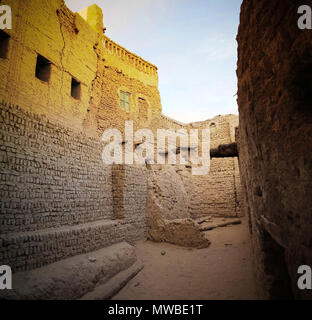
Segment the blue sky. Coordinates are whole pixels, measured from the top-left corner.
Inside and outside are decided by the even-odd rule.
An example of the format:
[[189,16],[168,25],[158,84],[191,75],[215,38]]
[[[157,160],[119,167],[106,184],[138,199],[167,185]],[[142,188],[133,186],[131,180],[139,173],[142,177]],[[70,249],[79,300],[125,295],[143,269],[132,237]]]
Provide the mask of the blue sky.
[[220,114],[237,113],[237,104],[235,95],[237,91],[236,71],[237,51],[236,35],[239,22],[239,13],[242,0],[65,0],[68,7],[73,11],[78,11],[94,3],[102,8],[104,17],[104,24],[107,28],[106,35],[136,54],[158,66],[159,70],[159,87],[164,114],[179,121],[186,122],[206,120]]

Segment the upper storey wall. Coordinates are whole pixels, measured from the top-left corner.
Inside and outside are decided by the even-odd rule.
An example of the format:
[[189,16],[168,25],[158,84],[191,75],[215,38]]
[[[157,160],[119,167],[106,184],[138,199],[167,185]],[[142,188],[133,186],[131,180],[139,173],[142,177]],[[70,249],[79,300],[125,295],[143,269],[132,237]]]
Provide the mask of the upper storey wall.
[[208,127],[210,128],[210,140],[211,148],[215,148],[222,144],[227,144],[235,142],[235,128],[239,126],[238,116],[236,115],[230,114],[222,116],[220,115],[209,120],[201,122],[196,122],[191,124],[191,128],[199,128],[197,129]]
[[144,84],[158,87],[158,80],[157,67],[119,45],[103,34],[105,30],[103,22],[103,14],[101,8],[94,4],[79,12],[79,14],[92,28],[99,36],[101,40],[100,40],[104,49],[103,54],[107,65],[114,67],[125,74],[129,77],[143,82]]
[[158,87],[158,78],[157,67],[146,61],[140,57],[130,52],[116,43],[106,36],[103,35],[104,55],[107,66],[108,65],[115,67],[127,75],[128,77],[136,79],[142,82],[147,85]]
[[[23,1],[19,0],[8,0],[4,3],[12,7],[13,21],[12,30],[4,30],[10,36],[8,54],[5,59],[0,58],[0,99],[12,104],[19,105],[25,109],[39,114],[43,114],[62,122],[67,125],[81,129],[87,124],[94,127],[93,131],[98,130],[99,120],[88,122],[88,117],[97,118],[97,114],[105,114],[105,118],[127,119],[139,117],[138,98],[143,97],[148,103],[148,108],[157,111],[147,111],[151,114],[161,112],[161,107],[158,89],[157,68],[144,60],[116,44],[100,32],[102,25],[98,16],[94,24],[84,20],[80,14],[71,12],[65,5],[63,0],[52,0],[48,1],[36,0]],[[38,54],[51,62],[48,81],[42,81],[36,77],[36,67]],[[120,107],[120,89],[131,94],[131,101],[130,111],[126,114]],[[72,94],[72,80],[80,82],[78,98]],[[105,123],[109,126],[115,123]]]
[[[12,30],[5,30],[10,36],[8,55],[6,59],[0,59],[0,75],[2,80],[0,84],[0,97],[10,103],[21,105],[27,109],[40,114],[46,114],[60,120],[71,119],[71,126],[79,126],[87,110],[93,81],[97,66],[97,57],[93,50],[93,46],[96,40],[96,35],[80,16],[72,13],[64,6],[61,0],[46,1],[38,0],[25,1],[17,0],[9,0],[5,2],[12,7],[13,21]],[[38,53],[51,62],[50,78],[47,83],[35,77],[37,59]],[[71,83],[73,77],[81,82],[81,100],[74,99],[71,95]]]

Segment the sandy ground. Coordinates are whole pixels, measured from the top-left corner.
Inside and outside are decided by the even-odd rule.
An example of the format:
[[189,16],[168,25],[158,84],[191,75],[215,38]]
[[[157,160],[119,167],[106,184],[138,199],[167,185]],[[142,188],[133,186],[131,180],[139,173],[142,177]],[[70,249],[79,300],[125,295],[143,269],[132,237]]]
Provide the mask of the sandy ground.
[[204,233],[211,242],[211,247],[204,249],[191,249],[163,243],[143,242],[135,244],[138,258],[142,260],[145,266],[143,270],[122,289],[113,299],[118,300],[143,300],[173,299],[182,300],[215,300],[224,299],[228,300],[257,299],[252,270],[251,252],[247,221],[243,218],[243,224],[216,229]]

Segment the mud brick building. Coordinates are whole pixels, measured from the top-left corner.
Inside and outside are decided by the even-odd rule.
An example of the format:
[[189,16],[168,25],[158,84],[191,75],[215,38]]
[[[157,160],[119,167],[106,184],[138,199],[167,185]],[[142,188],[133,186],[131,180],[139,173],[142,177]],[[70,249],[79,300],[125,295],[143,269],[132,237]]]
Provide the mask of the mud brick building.
[[[299,265],[312,265],[311,211],[312,187],[311,145],[312,131],[311,110],[312,32],[298,29],[298,8],[302,3],[296,0],[243,0],[238,35],[238,94],[239,116],[227,115],[196,123],[182,124],[163,115],[158,84],[157,67],[114,42],[104,34],[103,13],[95,4],[79,13],[72,13],[61,0],[6,0],[13,13],[12,30],[0,30],[0,262],[12,266],[16,287],[4,298],[55,298],[76,299],[92,295],[97,286],[125,281],[142,269],[131,243],[148,239],[199,248],[208,247],[210,242],[200,231],[195,219],[210,215],[220,217],[248,217],[253,249],[255,273],[260,297],[268,299],[284,298],[311,299],[311,292],[299,290],[297,284]],[[158,129],[210,129],[211,169],[207,175],[195,176],[191,174],[192,164],[105,165],[102,160],[103,143],[101,136],[106,129],[115,128],[123,132],[127,120],[133,120],[135,130],[147,127],[156,134]],[[101,298],[109,298],[109,289],[106,294]]]

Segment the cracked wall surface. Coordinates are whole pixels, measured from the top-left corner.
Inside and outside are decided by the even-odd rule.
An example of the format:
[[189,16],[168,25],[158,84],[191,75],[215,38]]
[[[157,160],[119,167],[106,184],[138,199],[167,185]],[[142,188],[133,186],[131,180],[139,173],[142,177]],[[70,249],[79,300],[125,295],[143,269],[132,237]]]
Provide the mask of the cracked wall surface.
[[[45,115],[71,127],[80,128],[88,108],[90,96],[92,95],[91,86],[97,67],[97,57],[92,47],[96,41],[96,35],[85,21],[78,14],[74,14],[66,8],[61,0],[49,1],[32,0],[27,2],[23,1],[5,1],[11,6],[13,15],[13,23],[12,30],[6,31],[11,36],[8,59],[0,59],[0,72],[2,80],[0,86],[1,98],[8,103],[22,106],[26,110]],[[41,55],[52,63],[49,83],[41,81],[34,76],[37,54]],[[77,100],[71,97],[71,80],[73,76],[81,82],[81,100]]]
[[[79,13],[73,13],[67,8],[62,0],[45,1],[35,0],[28,1],[5,1],[12,7],[13,17],[13,29],[6,32],[10,35],[9,57],[0,61],[0,73],[2,80],[0,86],[1,97],[8,103],[22,106],[27,110],[48,116],[71,127],[84,130],[90,134],[102,134],[104,128],[117,126],[121,127],[125,119],[132,119],[138,122],[139,112],[139,98],[145,99],[148,105],[149,117],[156,113],[161,113],[161,107],[158,86],[157,68],[151,64],[112,41],[102,33],[95,32],[92,26],[92,20],[85,21]],[[44,82],[34,77],[37,54],[41,55],[51,62],[51,76],[49,82]],[[130,113],[125,112],[119,108],[119,93],[120,89],[131,92],[131,100]],[[81,100],[74,99],[71,95],[71,82],[72,76],[81,83]]]

